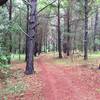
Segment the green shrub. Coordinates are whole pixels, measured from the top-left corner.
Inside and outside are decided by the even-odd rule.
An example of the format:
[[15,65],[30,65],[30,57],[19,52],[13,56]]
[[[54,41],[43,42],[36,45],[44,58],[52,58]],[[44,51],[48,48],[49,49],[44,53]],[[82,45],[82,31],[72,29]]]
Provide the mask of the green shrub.
[[7,56],[3,55],[0,55],[0,68],[6,68],[10,65],[7,64],[8,60]]

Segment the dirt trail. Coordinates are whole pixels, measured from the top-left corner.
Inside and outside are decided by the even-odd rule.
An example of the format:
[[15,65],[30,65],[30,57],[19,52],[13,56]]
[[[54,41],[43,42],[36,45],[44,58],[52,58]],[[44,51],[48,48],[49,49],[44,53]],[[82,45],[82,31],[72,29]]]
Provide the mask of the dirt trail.
[[[19,73],[13,75],[17,75],[16,80],[15,78],[13,79],[9,79],[13,81],[13,80],[17,83],[18,82],[24,82],[24,84],[28,86],[27,89],[22,94],[18,95],[9,95],[7,100],[100,100],[100,71],[95,71],[85,67],[80,67],[78,66],[74,67],[70,67],[61,65],[57,65],[52,62],[52,59],[56,60],[49,55],[41,55],[40,57],[36,58],[35,62],[35,66],[36,74],[30,75],[31,76],[24,75],[25,63],[19,64],[13,64],[13,65],[12,69],[14,73]],[[0,100],[4,100],[5,99],[0,99]]]
[[89,69],[77,67],[71,68],[73,67],[67,68],[61,68],[56,66],[51,63],[50,62],[49,64],[50,60],[49,58],[45,56],[41,56],[37,61],[37,64],[38,66],[41,70],[40,76],[43,81],[43,90],[44,100],[100,100],[100,91],[96,91],[99,90],[100,90],[100,78],[99,80],[100,74],[97,72],[93,71]]

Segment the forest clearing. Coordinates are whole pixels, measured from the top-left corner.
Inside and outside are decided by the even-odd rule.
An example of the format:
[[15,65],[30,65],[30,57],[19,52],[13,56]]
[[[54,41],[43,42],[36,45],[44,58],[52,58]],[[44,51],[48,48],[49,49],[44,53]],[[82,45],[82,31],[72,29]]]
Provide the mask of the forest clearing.
[[100,0],[0,0],[0,100],[100,100]]

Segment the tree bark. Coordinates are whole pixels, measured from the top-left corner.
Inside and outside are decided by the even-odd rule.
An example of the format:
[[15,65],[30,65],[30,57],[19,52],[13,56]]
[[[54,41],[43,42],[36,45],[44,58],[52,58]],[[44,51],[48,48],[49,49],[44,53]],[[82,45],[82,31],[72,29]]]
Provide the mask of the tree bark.
[[[67,32],[70,33],[71,32],[70,27],[70,8],[68,6],[67,13]],[[70,54],[70,46],[66,46],[68,47],[67,50],[67,56],[71,55]],[[70,45],[70,35],[68,35],[67,40],[67,45]]]
[[[20,53],[21,55],[21,33],[19,31],[19,61],[21,58]],[[20,26],[22,26],[21,19],[21,8],[20,11]]]
[[85,0],[84,8],[85,14],[85,27],[84,40],[84,60],[87,60],[88,58],[88,0]]
[[94,45],[93,50],[95,53],[96,49],[96,42],[95,44],[96,40],[97,29],[98,21],[98,8],[97,6],[95,19],[94,32],[93,43]]
[[36,32],[35,34],[36,30],[35,32],[35,27],[32,27],[36,25],[36,19],[35,21],[36,17],[36,14],[37,0],[29,0],[29,1],[31,5],[29,15],[30,15],[29,22],[29,28],[28,33],[30,37],[27,37],[27,58],[26,69],[25,74],[29,75],[34,73],[34,66],[33,59],[34,61],[33,56],[34,53],[33,50],[35,43],[35,39],[34,39]]
[[[8,63],[9,64],[11,64],[11,58],[12,46],[12,37],[10,32],[9,35],[9,39],[10,41],[8,50],[9,49]],[[9,10],[8,8],[9,12],[9,21],[13,20],[12,19],[12,0],[9,0]]]
[[62,58],[62,54],[61,45],[61,35],[60,22],[60,0],[58,0],[58,46],[59,58]]
[[[68,45],[72,44],[70,42],[70,33],[71,31],[70,26],[71,28],[70,21],[70,6],[69,6],[68,5],[67,10],[65,8],[65,12],[64,23],[65,21],[64,28],[64,32],[66,33],[67,31],[68,35],[67,38],[65,35],[64,41],[65,41],[67,42],[63,44],[63,49],[65,53],[66,51],[68,57],[70,54],[70,46]],[[70,2],[69,4],[70,5]],[[69,39],[68,40],[68,38],[69,38]]]
[[[29,24],[28,26],[29,22],[29,5],[27,5],[27,19],[26,17],[27,21],[27,25],[26,23],[27,28],[26,32],[28,35]],[[26,53],[25,57],[25,61],[27,61],[27,39],[28,37],[26,35],[26,44],[25,53]],[[27,0],[28,2],[30,1],[28,0]]]

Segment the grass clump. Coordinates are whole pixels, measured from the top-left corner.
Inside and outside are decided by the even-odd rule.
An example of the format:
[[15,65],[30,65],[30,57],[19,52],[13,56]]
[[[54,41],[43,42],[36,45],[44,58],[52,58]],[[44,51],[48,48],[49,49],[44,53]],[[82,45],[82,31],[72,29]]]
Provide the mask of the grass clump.
[[6,87],[1,90],[0,91],[0,97],[6,97],[6,95],[16,95],[20,94],[26,90],[26,86],[23,82],[19,82],[15,84],[14,84],[10,81],[9,81]]

